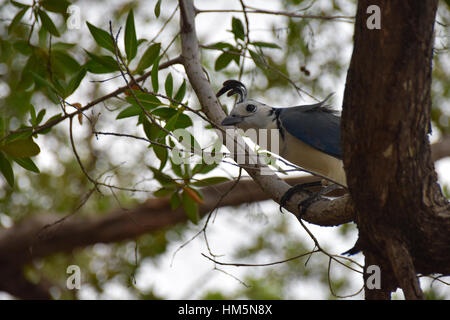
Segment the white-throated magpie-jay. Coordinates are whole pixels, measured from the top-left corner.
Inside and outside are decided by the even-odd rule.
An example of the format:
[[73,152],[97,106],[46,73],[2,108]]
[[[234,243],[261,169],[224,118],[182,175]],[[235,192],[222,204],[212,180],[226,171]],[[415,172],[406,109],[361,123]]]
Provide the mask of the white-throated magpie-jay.
[[346,176],[343,168],[340,132],[340,117],[325,103],[331,94],[324,100],[316,104],[282,108],[274,108],[257,101],[247,98],[247,89],[242,83],[236,80],[229,80],[224,82],[223,87],[217,94],[218,97],[228,92],[228,97],[236,93],[239,97],[236,104],[229,115],[221,123],[225,126],[234,126],[244,130],[253,129],[258,133],[258,129],[279,129],[279,155],[294,164],[306,170],[324,177],[346,188]]

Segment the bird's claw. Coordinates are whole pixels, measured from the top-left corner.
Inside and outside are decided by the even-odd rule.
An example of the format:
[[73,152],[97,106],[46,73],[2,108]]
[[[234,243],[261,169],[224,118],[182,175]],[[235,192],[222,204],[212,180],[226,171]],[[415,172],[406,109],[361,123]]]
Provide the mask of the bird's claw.
[[312,204],[320,199],[321,197],[319,193],[315,193],[317,194],[310,194],[310,196],[306,199],[302,201],[298,204],[298,210],[300,214],[299,218],[305,215],[307,210],[311,205]]
[[[282,208],[285,206],[295,193],[301,192],[305,192],[310,196],[307,200],[315,195],[311,191],[306,189],[306,188],[311,187],[316,187],[321,185],[321,181],[314,181],[316,182],[305,183],[296,185],[292,187],[284,194],[283,195],[280,200],[280,204],[279,208],[280,212],[282,212]],[[300,205],[305,201],[303,201],[298,205]]]
[[300,217],[306,214],[306,210],[310,207],[309,206],[320,199],[322,195],[327,194],[335,189],[339,188],[339,185],[335,184],[330,185],[322,189],[318,192],[313,192],[304,188],[315,187],[322,185],[320,181],[313,182],[296,185],[290,188],[282,197],[280,201],[280,211],[287,203],[294,194],[298,192],[304,192],[308,194],[308,198],[302,201],[298,205],[298,210],[300,213]]

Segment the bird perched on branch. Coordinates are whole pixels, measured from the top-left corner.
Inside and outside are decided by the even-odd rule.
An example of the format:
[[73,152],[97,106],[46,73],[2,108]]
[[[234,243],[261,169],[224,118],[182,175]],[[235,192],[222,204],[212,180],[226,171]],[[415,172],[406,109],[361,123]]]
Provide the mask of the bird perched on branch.
[[[278,154],[285,159],[307,171],[320,176],[334,183],[334,187],[330,186],[324,189],[317,194],[300,203],[302,211],[319,196],[327,193],[338,186],[347,187],[345,173],[343,168],[340,131],[340,118],[336,113],[326,102],[332,94],[327,97],[321,102],[310,105],[303,105],[285,108],[275,108],[254,100],[247,98],[247,90],[244,84],[236,80],[228,80],[223,83],[222,89],[217,93],[217,98],[228,92],[228,97],[237,93],[238,99],[230,114],[222,122],[223,126],[234,126],[244,130],[255,129],[258,134],[259,129],[279,129]],[[314,183],[294,186],[284,195],[280,205],[284,205],[294,193],[300,190],[305,191],[305,187],[311,187]],[[277,152],[268,148],[272,152]]]

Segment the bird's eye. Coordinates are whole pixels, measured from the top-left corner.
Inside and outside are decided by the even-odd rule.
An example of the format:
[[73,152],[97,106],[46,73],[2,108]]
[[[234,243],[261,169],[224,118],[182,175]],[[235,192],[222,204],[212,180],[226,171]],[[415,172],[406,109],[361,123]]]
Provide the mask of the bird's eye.
[[252,104],[248,104],[246,107],[246,111],[249,112],[255,112],[256,110],[256,106]]

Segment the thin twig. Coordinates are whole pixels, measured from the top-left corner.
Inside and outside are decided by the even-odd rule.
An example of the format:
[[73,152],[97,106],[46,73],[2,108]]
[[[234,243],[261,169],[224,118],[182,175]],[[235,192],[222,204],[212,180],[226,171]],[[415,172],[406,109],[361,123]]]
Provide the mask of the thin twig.
[[308,252],[286,259],[278,261],[273,262],[256,264],[246,263],[226,263],[218,261],[208,256],[203,253],[201,253],[204,257],[213,262],[217,264],[225,266],[244,267],[265,267],[274,265],[281,264],[294,260],[310,255],[313,253],[321,251],[319,249],[315,249],[315,250]]
[[[291,12],[281,11],[275,11],[259,9],[253,7],[247,6],[250,10],[246,10],[247,14],[258,14],[279,15],[284,16],[292,18],[314,19],[331,20],[335,20],[343,22],[353,22],[347,20],[352,20],[356,17],[352,16],[334,15],[327,16],[315,15],[299,14]],[[203,10],[197,10],[197,13],[243,13],[245,10],[231,9],[207,9]]]

